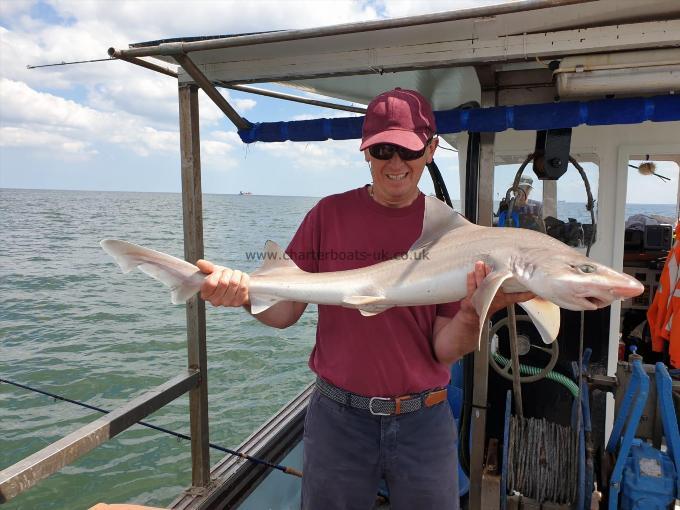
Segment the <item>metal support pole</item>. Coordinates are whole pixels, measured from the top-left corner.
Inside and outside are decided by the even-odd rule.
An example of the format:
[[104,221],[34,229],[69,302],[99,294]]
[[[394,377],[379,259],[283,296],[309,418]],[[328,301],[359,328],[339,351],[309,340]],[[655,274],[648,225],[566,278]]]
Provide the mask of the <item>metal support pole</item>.
[[250,123],[239,115],[219,92],[212,83],[186,54],[177,54],[172,56],[192,78],[238,129],[246,129],[252,126]]
[[[179,115],[183,216],[185,259],[193,264],[204,256],[203,234],[200,147],[198,96],[198,89],[195,85],[179,86]],[[206,323],[205,304],[198,296],[194,296],[186,303],[187,326],[188,365],[190,369],[198,370],[200,377],[200,384],[189,393],[192,464],[192,483],[194,487],[207,486],[210,481],[207,372]]]
[[[472,393],[472,414],[470,420],[470,428],[473,432],[470,447],[470,510],[482,510],[482,477],[484,473],[484,450],[486,446],[486,418],[487,398],[489,382],[489,324],[486,320],[482,329],[482,341],[475,355],[474,370],[474,383]],[[491,216],[493,209],[489,203],[493,198],[494,155],[493,151],[494,133],[481,133],[479,150],[480,154],[479,163],[479,188],[477,216],[479,225],[491,226]]]
[[508,326],[511,355],[512,372],[513,380],[513,386],[514,404],[515,416],[522,418],[523,416],[523,408],[521,388],[521,379],[519,358],[518,341],[516,326],[516,317],[514,304],[507,307],[508,317]]
[[[482,506],[482,476],[483,478],[486,438],[486,418],[488,383],[488,335],[488,321],[485,321],[481,335],[482,339],[479,350],[475,353],[474,362],[474,376],[472,409],[470,426],[472,434],[470,449],[470,491],[469,502],[471,510],[480,510]],[[479,166],[477,186],[477,224],[485,226],[492,226],[493,202],[493,189],[495,162],[493,147],[495,139],[494,133],[479,133]],[[494,87],[494,71],[491,67],[476,68],[482,89],[482,107],[495,106],[496,98]]]
[[143,60],[139,58],[120,55],[115,55],[115,51],[110,47],[109,52],[110,57],[115,58],[129,62],[145,68],[151,70],[167,75],[171,77],[177,78],[178,74],[171,69]]
[[478,218],[477,225],[492,226],[493,214],[493,193],[495,166],[494,146],[495,140],[495,133],[480,133],[480,160],[479,173],[478,196]]
[[543,205],[542,210],[543,214],[543,218],[550,216],[557,218],[557,181],[547,180],[543,180]]
[[218,81],[217,85],[226,88],[248,93],[269,97],[326,108],[357,113],[366,113],[366,108],[347,105],[343,105],[335,103],[303,97],[285,93],[272,91],[265,89],[245,85],[233,84],[225,84]]

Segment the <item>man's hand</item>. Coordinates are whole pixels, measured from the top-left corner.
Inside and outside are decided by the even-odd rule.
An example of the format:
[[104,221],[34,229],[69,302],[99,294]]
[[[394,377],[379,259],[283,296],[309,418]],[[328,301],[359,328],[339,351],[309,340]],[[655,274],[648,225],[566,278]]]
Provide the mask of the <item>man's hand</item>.
[[[442,363],[450,364],[456,361],[466,354],[477,349],[480,331],[480,318],[472,303],[472,296],[487,275],[491,272],[491,268],[481,261],[477,261],[473,271],[467,275],[467,295],[460,303],[460,309],[452,319],[437,316],[434,327],[434,349],[436,358]],[[536,296],[530,292],[508,293],[499,290],[490,304],[488,315],[491,315],[501,309],[518,302],[526,301]]]
[[249,304],[249,275],[243,272],[225,267],[216,265],[209,261],[200,259],[196,264],[200,271],[208,275],[205,280],[200,290],[200,297],[209,302],[214,306],[237,307]]
[[[472,272],[467,275],[467,295],[461,302],[461,308],[459,312],[464,314],[465,322],[475,323],[478,324],[479,317],[472,303],[472,296],[487,275],[492,271],[491,267],[481,261],[477,261]],[[507,293],[499,289],[490,305],[488,313],[489,316],[500,310],[516,303],[526,301],[536,297],[534,293],[530,292]]]

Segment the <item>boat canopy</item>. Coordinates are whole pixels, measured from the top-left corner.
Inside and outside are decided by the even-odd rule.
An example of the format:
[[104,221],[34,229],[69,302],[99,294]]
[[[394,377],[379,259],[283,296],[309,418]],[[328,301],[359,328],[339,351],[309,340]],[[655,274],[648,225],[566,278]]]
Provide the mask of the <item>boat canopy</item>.
[[[277,97],[272,91],[257,90],[245,84],[271,83],[362,105],[383,91],[398,87],[418,90],[429,99],[437,112],[439,132],[456,147],[456,132],[498,132],[509,129],[532,130],[565,127],[640,123],[645,121],[678,120],[676,98],[662,95],[677,92],[677,74],[680,70],[680,8],[676,0],[658,0],[640,3],[636,0],[525,0],[497,5],[411,17],[288,31],[158,40],[133,44],[127,49],[111,48],[108,54],[177,78],[179,85],[199,85],[234,124],[244,142],[307,141],[352,139],[360,136],[362,117],[355,117],[252,124],[238,113],[216,88],[228,88]],[[176,71],[153,64],[139,57],[150,57],[179,66]],[[359,106],[321,104],[317,105],[360,112]],[[313,100],[282,95],[278,97],[307,103]],[[556,72],[554,64],[565,61]]]
[[[480,132],[501,132],[508,129],[523,130],[543,130],[575,127],[581,125],[591,125],[637,124],[646,121],[660,122],[680,120],[680,96],[667,95],[645,98],[606,99],[580,102],[574,101],[556,103],[482,108],[456,109],[434,112],[439,134],[459,133],[463,131]],[[258,123],[237,132],[244,143],[263,142],[342,140],[360,138],[364,116],[338,118],[323,118],[310,120]]]

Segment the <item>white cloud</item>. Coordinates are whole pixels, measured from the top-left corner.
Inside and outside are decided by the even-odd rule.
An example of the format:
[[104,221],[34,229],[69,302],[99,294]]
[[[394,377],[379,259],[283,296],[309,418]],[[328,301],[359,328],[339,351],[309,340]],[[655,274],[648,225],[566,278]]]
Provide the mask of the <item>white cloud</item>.
[[233,146],[237,146],[242,144],[241,139],[235,131],[213,131],[210,133],[210,137],[215,140],[224,142]]
[[0,17],[7,18],[20,15],[28,11],[35,2],[35,0],[7,0],[0,3]]
[[161,3],[153,0],[125,0],[112,3],[93,0],[54,0],[49,2],[62,17],[74,17],[80,20],[105,20],[115,26],[124,26],[131,37],[127,42],[195,35],[222,35],[290,28],[313,27],[377,18],[377,13],[372,6],[348,0],[321,1],[315,0],[261,0],[250,2],[236,0],[216,2],[204,1],[167,0]]
[[97,154],[96,150],[92,149],[89,143],[74,139],[57,133],[46,131],[38,131],[31,129],[16,127],[3,127],[0,127],[0,147],[14,147],[37,148],[41,149],[46,153],[60,152],[65,155],[82,157]]
[[[232,101],[236,109],[240,112],[244,112],[253,109],[257,104],[255,100],[249,99],[236,99]],[[228,96],[226,100],[229,100]]]
[[297,167],[325,171],[331,171],[337,169],[344,169],[359,166],[364,158],[358,150],[358,140],[343,140],[341,141],[313,142],[305,143],[297,142],[257,143],[252,145],[252,151],[262,150],[266,153],[276,154],[278,158],[284,158]]
[[[120,150],[150,159],[168,154],[179,155],[177,80],[121,61],[114,61],[28,70],[25,65],[106,58],[108,46],[124,48],[132,42],[200,35],[231,34],[324,26],[333,24],[372,20],[377,18],[481,4],[484,0],[418,2],[404,1],[393,2],[344,0],[270,0],[244,1],[126,0],[112,2],[97,0],[45,0],[39,9],[36,1],[0,1],[0,14],[4,22],[0,29],[0,107],[1,144],[5,147],[25,147],[28,161],[32,154],[49,148],[57,159],[113,157]],[[222,112],[200,91],[199,98],[203,163],[207,169],[230,169],[249,152],[257,152],[283,168],[287,165],[316,172],[353,167],[365,169],[356,141],[316,143],[257,144],[244,146]],[[256,110],[261,101],[231,90],[219,89],[240,114],[271,118]],[[346,117],[353,113],[319,109],[313,117]],[[287,107],[282,117],[311,118],[306,115],[294,116]],[[297,91],[308,97],[322,98],[314,93]],[[44,19],[35,13],[54,10]]]
[[[105,58],[108,46],[126,47],[129,42],[184,36],[210,34],[229,34],[287,28],[311,27],[377,18],[377,13],[372,6],[348,0],[332,1],[333,16],[328,15],[330,3],[311,0],[279,2],[274,0],[263,0],[256,2],[203,2],[132,0],[112,3],[93,0],[53,0],[46,2],[54,11],[52,18],[68,21],[63,23],[40,19],[31,14],[36,3],[28,1],[3,2],[0,12],[8,22],[0,28],[0,92],[3,105],[0,122],[7,128],[16,128],[11,137],[12,143],[32,144],[31,140],[19,135],[30,130],[41,134],[41,139],[51,141],[62,153],[94,155],[98,143],[114,143],[145,157],[160,152],[177,151],[177,83],[173,79],[127,63],[116,61],[28,70],[25,66],[100,58]],[[199,98],[202,132],[225,125],[224,114],[200,91]],[[206,162],[215,156],[224,157],[238,140],[220,140],[204,137]],[[226,99],[243,115],[256,108],[255,99],[235,97],[233,91],[221,90]],[[296,158],[300,149],[293,149]]]
[[[71,154],[78,151],[83,155],[92,155],[97,152],[91,148],[97,144],[116,144],[141,156],[164,153],[176,153],[179,149],[179,138],[177,129],[157,129],[146,124],[142,118],[125,112],[115,112],[98,110],[52,94],[35,91],[24,83],[0,78],[0,101],[3,105],[1,121],[5,128],[2,143],[6,146],[32,146],[38,148],[50,147]],[[219,133],[220,140],[212,142],[209,138],[204,141],[207,155],[216,153],[225,154],[235,143],[234,136]],[[27,136],[31,131],[40,135],[33,137]]]
[[296,121],[303,120],[311,120],[321,118],[335,118],[354,117],[364,115],[362,114],[340,110],[336,110],[325,108],[323,110],[319,110],[316,114],[304,114],[294,115],[290,120]]

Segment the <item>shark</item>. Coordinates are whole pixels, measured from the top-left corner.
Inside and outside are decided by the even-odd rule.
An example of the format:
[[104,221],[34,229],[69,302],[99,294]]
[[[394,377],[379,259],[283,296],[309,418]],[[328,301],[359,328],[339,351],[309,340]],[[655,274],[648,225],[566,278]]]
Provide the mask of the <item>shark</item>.
[[[545,343],[552,343],[560,332],[560,307],[574,311],[593,310],[610,305],[614,300],[631,298],[644,292],[643,285],[634,278],[595,261],[552,237],[532,230],[480,226],[470,222],[438,199],[427,196],[421,236],[404,256],[359,269],[321,273],[309,273],[301,270],[279,245],[272,241],[266,241],[262,266],[250,275],[249,294],[252,314],[257,315],[282,300],[341,306],[357,309],[362,316],[370,317],[394,307],[426,305],[457,301],[467,296],[467,275],[472,271],[476,261],[482,261],[492,269],[472,295],[472,302],[479,316],[480,334],[492,300],[499,289],[508,292],[530,291],[537,297],[519,304],[532,320]],[[184,303],[199,291],[206,276],[194,265],[184,260],[121,240],[106,239],[101,241],[102,248],[115,259],[125,273],[137,268],[169,287],[173,304]]]

